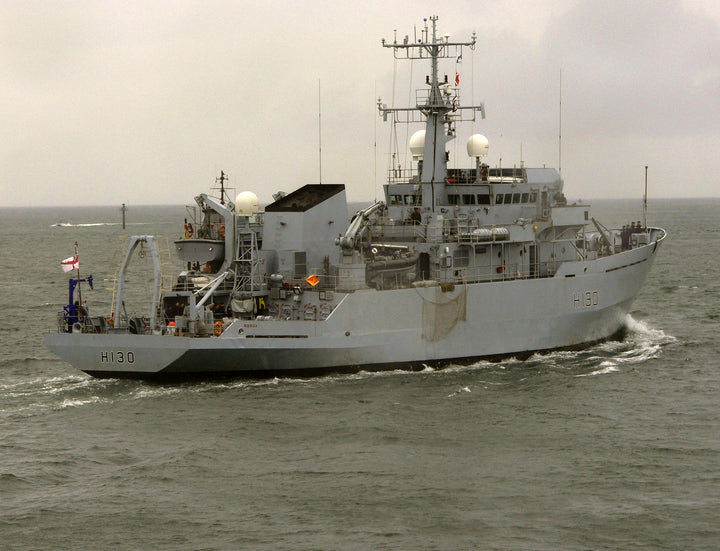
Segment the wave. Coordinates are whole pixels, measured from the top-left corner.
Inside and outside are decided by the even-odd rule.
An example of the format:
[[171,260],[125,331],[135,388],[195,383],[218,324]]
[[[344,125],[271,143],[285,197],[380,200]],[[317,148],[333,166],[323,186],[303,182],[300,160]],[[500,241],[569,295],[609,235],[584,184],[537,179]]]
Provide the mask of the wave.
[[576,375],[576,377],[584,377],[589,376],[602,375],[612,373],[618,371],[618,366],[614,362],[610,361],[605,361],[600,364],[600,368],[589,373]]
[[516,384],[550,374],[566,377],[581,377],[611,375],[631,366],[641,365],[658,357],[664,346],[676,342],[676,338],[628,315],[625,320],[626,333],[623,340],[604,342],[579,351],[560,350],[541,354],[535,354],[525,360],[509,357],[500,361],[479,360],[469,365],[454,364],[438,369],[426,365],[422,370],[398,369],[378,372],[361,370],[353,373],[304,378],[236,379],[161,385],[139,381],[116,379],[97,379],[81,374],[6,378],[0,384],[0,415],[25,417],[68,408],[76,408],[132,400],[156,400],[191,394],[258,391],[280,387],[306,386],[317,387],[383,378],[420,377],[438,385],[444,377],[450,387],[448,397],[469,396],[478,384],[487,389],[497,385]]
[[97,403],[102,402],[110,402],[110,400],[104,399],[98,396],[93,396],[86,398],[82,398],[72,399],[68,398],[64,399],[61,403],[52,409],[59,410],[64,409],[70,407],[79,407],[83,406]]
[[[514,357],[508,357],[499,361],[480,360],[469,365],[452,364],[441,369],[434,369],[427,366],[421,371],[399,370],[383,372],[372,372],[360,371],[360,373],[343,376],[349,378],[385,377],[413,374],[430,374],[435,373],[440,376],[451,374],[461,374],[473,372],[483,372],[492,375],[481,382],[486,385],[505,384],[504,380],[494,380],[492,376],[507,373],[553,372],[566,373],[575,377],[579,377],[614,374],[627,366],[643,364],[660,356],[663,347],[676,342],[676,338],[659,329],[651,327],[647,322],[634,319],[629,313],[624,320],[625,334],[623,340],[610,340],[579,350],[559,350],[534,354],[525,360]],[[450,396],[462,394],[462,388]]]
[[0,473],[0,488],[7,490],[16,490],[23,487],[30,486],[31,482],[27,478],[16,475],[8,472],[9,473]]
[[[6,373],[11,370],[15,370],[19,371],[29,367],[33,367],[38,363],[57,361],[57,357],[53,356],[49,351],[46,353],[40,349],[35,351],[40,353],[34,356],[22,355],[22,350],[18,351],[18,356],[12,356],[11,353],[4,353],[5,357],[0,360],[0,371]],[[0,333],[9,332],[9,330],[0,330]],[[0,388],[2,388],[2,384],[0,382]]]
[[69,375],[71,376],[45,377],[41,377],[25,378],[7,383],[0,383],[0,395],[10,398],[14,398],[28,396],[51,395],[68,391],[73,391],[90,386],[95,380],[88,376],[78,375]]
[[464,393],[470,393],[472,392],[470,388],[467,386],[463,386],[465,387],[460,388],[447,396],[448,398],[452,398],[456,396],[460,395]]
[[66,409],[139,400],[155,400],[180,396],[185,396],[189,393],[221,392],[311,382],[307,379],[290,379],[242,380],[159,385],[149,382],[118,379],[99,379],[80,374],[57,376],[37,376],[33,377],[21,376],[11,380],[6,380],[0,383],[0,418],[26,418]]
[[32,377],[22,376],[0,382],[0,417],[17,417],[26,418],[70,407],[77,407],[99,402],[112,402],[114,392],[112,385],[105,381],[78,374],[58,376],[38,376]]
[[659,356],[662,348],[677,341],[677,339],[661,330],[653,328],[644,321],[636,320],[628,313],[624,323],[627,333],[625,339],[621,341],[609,341],[598,345],[594,348],[598,354],[592,358],[598,363],[593,370],[588,373],[577,374],[578,377],[608,374],[619,370],[622,366],[642,364]]

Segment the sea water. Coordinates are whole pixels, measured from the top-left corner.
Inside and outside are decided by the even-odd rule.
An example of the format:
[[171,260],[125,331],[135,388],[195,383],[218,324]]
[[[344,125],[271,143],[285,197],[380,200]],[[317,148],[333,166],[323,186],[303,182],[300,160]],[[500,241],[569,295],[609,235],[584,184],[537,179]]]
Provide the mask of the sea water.
[[[720,549],[720,348],[717,344],[720,314],[720,200],[657,200],[651,203],[649,221],[670,233],[626,322],[627,338],[577,351],[533,356],[526,361],[510,360],[418,372],[394,371],[301,379],[233,380],[165,385],[123,380],[95,380],[77,371],[43,347],[43,334],[57,328],[56,314],[67,301],[67,280],[58,263],[79,248],[81,276],[93,274],[96,289],[82,288],[91,312],[109,312],[114,276],[122,256],[122,239],[133,234],[157,234],[175,238],[181,236],[184,207],[132,207],[122,230],[118,208],[0,209],[0,248],[4,270],[0,298],[0,549],[149,549],[158,550],[273,549],[485,549],[552,550],[641,549]],[[617,226],[642,218],[640,201],[596,201],[594,213],[605,226]],[[127,284],[148,289],[152,275],[138,269]],[[142,292],[128,297],[140,310],[147,299]]]

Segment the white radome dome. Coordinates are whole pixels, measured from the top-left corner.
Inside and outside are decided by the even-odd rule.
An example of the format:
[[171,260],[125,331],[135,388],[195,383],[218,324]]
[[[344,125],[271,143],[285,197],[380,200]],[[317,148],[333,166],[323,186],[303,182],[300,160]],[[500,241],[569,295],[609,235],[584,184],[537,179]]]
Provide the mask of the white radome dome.
[[484,136],[480,134],[474,134],[468,139],[467,146],[467,152],[470,157],[486,157],[489,152],[489,143],[488,139]]
[[254,216],[259,211],[259,204],[258,197],[253,192],[245,191],[237,195],[235,202],[235,214],[239,216]]
[[420,161],[423,157],[425,141],[425,130],[419,130],[412,135],[409,141],[409,148],[414,161]]

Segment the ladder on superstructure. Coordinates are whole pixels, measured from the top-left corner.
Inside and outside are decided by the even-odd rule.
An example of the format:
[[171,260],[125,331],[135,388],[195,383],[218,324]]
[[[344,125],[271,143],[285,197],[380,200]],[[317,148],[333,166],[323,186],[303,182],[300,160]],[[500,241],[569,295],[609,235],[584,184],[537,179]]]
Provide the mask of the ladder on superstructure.
[[257,236],[255,232],[248,227],[239,227],[237,235],[237,253],[234,260],[235,275],[235,279],[233,291],[233,296],[243,295],[248,296],[252,296],[253,292],[262,289],[262,279],[259,272],[259,262]]

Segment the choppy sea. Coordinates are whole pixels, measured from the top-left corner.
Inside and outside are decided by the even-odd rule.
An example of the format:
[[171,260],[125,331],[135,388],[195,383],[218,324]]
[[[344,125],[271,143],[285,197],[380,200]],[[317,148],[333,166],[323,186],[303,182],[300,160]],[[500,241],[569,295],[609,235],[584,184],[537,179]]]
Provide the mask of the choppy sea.
[[[520,550],[717,550],[720,546],[720,200],[657,200],[650,204],[649,221],[670,233],[627,320],[627,337],[579,351],[418,372],[361,373],[307,379],[231,380],[164,385],[122,380],[96,380],[76,371],[42,346],[43,334],[56,329],[56,313],[67,300],[67,279],[58,262],[80,248],[81,274],[94,274],[95,289],[82,291],[91,308],[108,309],[123,236],[139,234],[181,235],[184,206],[130,207],[127,229],[122,230],[118,208],[0,209],[0,256],[4,268],[0,298],[0,548],[7,550],[150,549],[154,550],[463,549]],[[605,225],[616,226],[641,218],[641,201],[595,201],[594,213]],[[149,284],[136,274],[134,283]]]

